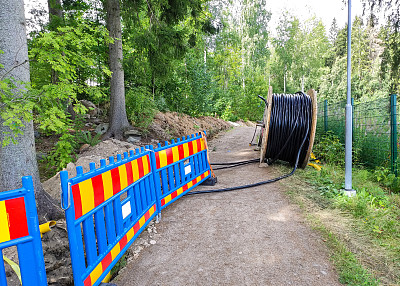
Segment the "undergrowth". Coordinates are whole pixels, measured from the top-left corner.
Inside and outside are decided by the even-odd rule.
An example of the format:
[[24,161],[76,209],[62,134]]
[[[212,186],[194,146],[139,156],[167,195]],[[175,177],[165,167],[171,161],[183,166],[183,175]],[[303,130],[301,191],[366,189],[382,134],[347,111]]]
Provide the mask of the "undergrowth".
[[351,221],[354,233],[366,238],[365,250],[368,254],[368,244],[379,250],[379,254],[390,266],[391,270],[390,277],[384,277],[387,273],[374,269],[374,265],[369,265],[370,271],[360,270],[361,264],[357,261],[356,257],[345,249],[345,243],[340,241],[323,225],[317,226],[331,243],[328,243],[334,251],[332,256],[338,270],[341,282],[347,285],[380,285],[369,273],[375,273],[380,272],[379,278],[400,284],[400,197],[398,193],[398,181],[385,167],[380,167],[374,170],[368,170],[356,165],[353,169],[353,188],[358,194],[353,197],[349,197],[343,192],[345,179],[344,175],[343,160],[337,157],[344,157],[335,152],[341,151],[340,143],[329,134],[317,142],[315,155],[325,161],[320,172],[310,167],[295,174],[310,185],[314,191],[302,194],[296,193],[311,200],[322,209],[337,209],[341,215],[348,217]]

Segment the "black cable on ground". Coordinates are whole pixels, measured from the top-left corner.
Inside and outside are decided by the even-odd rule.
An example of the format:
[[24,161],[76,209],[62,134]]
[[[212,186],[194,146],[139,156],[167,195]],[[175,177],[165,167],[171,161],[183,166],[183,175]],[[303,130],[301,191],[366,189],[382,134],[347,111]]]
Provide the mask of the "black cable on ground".
[[253,159],[241,161],[234,162],[224,163],[211,163],[211,165],[233,165],[245,163],[251,163],[259,161],[259,159],[255,158],[257,159]]
[[231,168],[235,167],[249,164],[259,162],[259,159],[255,159],[255,160],[250,161],[236,164],[222,167],[217,168],[213,168],[214,172],[216,170],[219,170]]
[[308,149],[309,141],[309,132],[312,118],[311,109],[311,98],[300,91],[295,95],[273,95],[271,118],[269,129],[268,142],[266,156],[268,164],[271,164],[277,160],[283,160],[295,165],[293,170],[289,173],[276,178],[251,184],[221,189],[208,190],[192,192],[185,194],[190,195],[208,193],[234,191],[258,186],[278,181],[293,175],[297,168],[299,160],[304,160]]

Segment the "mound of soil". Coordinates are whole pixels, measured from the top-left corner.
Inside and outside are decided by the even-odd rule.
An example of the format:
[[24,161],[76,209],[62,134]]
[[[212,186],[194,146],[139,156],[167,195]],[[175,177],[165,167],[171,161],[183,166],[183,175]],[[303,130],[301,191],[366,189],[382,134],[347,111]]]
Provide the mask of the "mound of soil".
[[[64,170],[68,170],[69,178],[76,177],[76,166],[82,166],[84,173],[89,171],[89,163],[94,162],[97,169],[100,165],[100,160],[105,159],[118,154],[122,154],[130,151],[140,147],[140,146],[131,144],[131,143],[114,139],[110,139],[102,142],[94,146],[90,147],[85,151],[78,155],[78,160],[74,163],[70,162]],[[48,193],[60,204],[60,176],[58,172],[56,175],[47,180],[42,183],[44,189]],[[110,161],[107,159],[107,165]]]
[[184,114],[173,112],[169,112],[163,113],[159,112],[156,115],[152,123],[149,127],[149,131],[152,137],[157,138],[160,140],[169,140],[200,132],[205,130],[209,139],[219,132],[227,129],[232,127],[231,124],[219,118],[207,116],[197,118]]

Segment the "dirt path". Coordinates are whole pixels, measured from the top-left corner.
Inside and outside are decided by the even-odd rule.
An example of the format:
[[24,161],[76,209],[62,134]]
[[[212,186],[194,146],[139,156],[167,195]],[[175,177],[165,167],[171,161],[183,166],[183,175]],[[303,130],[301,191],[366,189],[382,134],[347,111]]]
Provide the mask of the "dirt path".
[[[119,286],[128,285],[322,285],[341,285],[327,255],[327,251],[320,237],[306,225],[298,207],[288,201],[280,184],[271,184],[240,191],[191,196],[184,197],[165,209],[162,214],[162,220],[157,226],[156,244],[144,249],[136,260],[131,262],[114,282]],[[247,145],[254,129],[250,127],[238,127],[209,142],[211,161],[216,162],[228,162],[256,158],[259,154]],[[258,168],[257,163],[249,166],[217,171],[218,181],[216,188],[247,184],[274,177],[278,175],[272,168]],[[198,187],[198,191],[207,187]]]

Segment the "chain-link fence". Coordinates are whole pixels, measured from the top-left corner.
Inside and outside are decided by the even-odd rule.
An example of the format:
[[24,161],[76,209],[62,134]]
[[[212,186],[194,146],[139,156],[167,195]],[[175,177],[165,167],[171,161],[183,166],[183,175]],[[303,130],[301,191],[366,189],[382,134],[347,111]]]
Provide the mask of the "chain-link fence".
[[[399,141],[399,137],[397,133],[397,122],[398,120],[396,95],[391,95],[387,100],[383,99],[353,104],[353,149],[354,157],[358,163],[371,168],[382,166],[389,168],[397,175],[397,168]],[[329,131],[338,136],[339,140],[344,144],[345,140],[345,109],[346,101],[342,101],[335,103],[328,103],[326,100],[318,104],[317,137]]]

